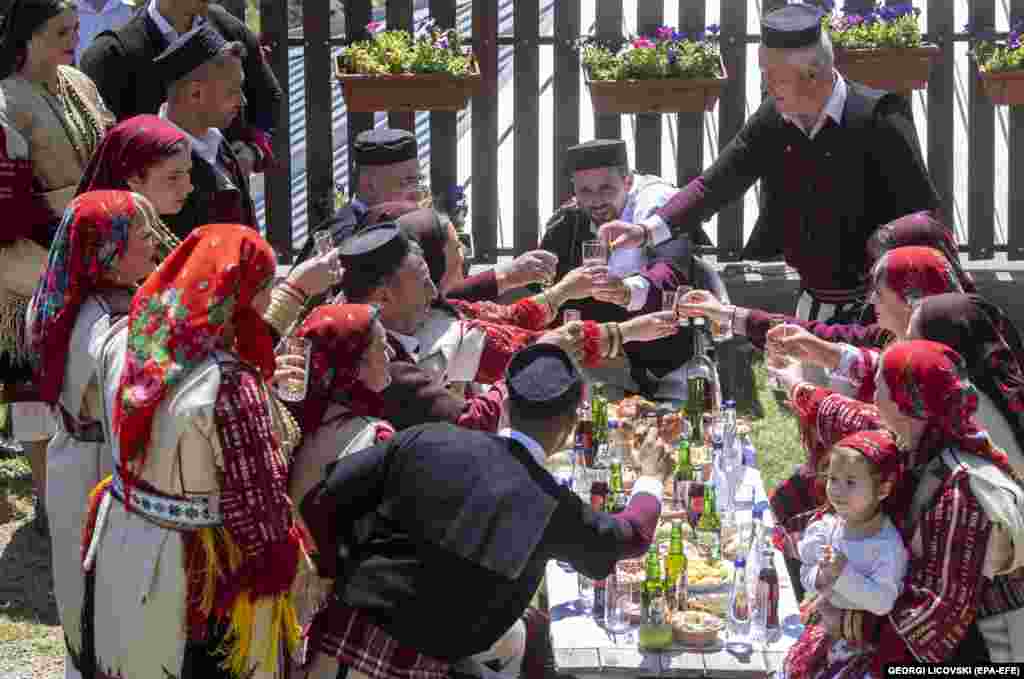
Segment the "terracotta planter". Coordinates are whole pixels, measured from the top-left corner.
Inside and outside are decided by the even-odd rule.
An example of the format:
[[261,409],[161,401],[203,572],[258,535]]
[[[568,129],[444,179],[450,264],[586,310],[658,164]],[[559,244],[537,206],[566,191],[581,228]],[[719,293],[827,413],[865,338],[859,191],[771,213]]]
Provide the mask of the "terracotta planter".
[[981,86],[988,97],[994,105],[1024,105],[1024,69],[990,73],[979,72]]
[[470,97],[475,94],[481,80],[478,66],[474,64],[474,73],[465,77],[455,77],[445,74],[412,74],[378,75],[351,74],[342,72],[340,55],[336,63],[336,76],[341,85],[347,109],[351,112],[402,111],[458,111],[466,108]]
[[728,78],[723,64],[722,69],[723,76],[718,78],[683,79],[675,78],[613,81],[609,80],[597,81],[588,79],[587,84],[590,91],[593,109],[598,113],[667,113],[712,111]]
[[876,89],[894,92],[907,92],[911,90],[926,89],[932,61],[938,58],[942,51],[936,46],[930,45],[917,48],[884,48],[857,50],[850,50],[838,48],[835,51],[835,66],[848,79]]

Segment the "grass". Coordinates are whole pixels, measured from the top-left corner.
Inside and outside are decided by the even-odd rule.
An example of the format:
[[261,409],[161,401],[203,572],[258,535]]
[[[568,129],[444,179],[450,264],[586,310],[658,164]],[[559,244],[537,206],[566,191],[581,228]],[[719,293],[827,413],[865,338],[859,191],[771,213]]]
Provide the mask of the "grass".
[[754,371],[757,396],[763,410],[763,417],[759,419],[753,418],[749,404],[738,404],[738,414],[751,417],[753,424],[751,437],[757,452],[757,463],[766,489],[769,493],[777,484],[791,475],[795,467],[804,461],[805,455],[800,441],[799,430],[796,418],[778,403],[774,393],[767,385],[767,373],[761,361],[757,360],[754,364]]

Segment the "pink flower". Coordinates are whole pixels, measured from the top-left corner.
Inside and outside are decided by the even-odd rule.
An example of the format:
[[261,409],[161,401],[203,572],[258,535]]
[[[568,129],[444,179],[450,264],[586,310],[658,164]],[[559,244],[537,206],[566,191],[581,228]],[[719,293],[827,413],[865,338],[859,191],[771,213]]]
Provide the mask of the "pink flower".
[[633,40],[632,44],[634,48],[654,48],[656,44],[647,38],[641,37]]
[[377,32],[385,27],[385,22],[381,21],[374,21],[367,24],[366,29],[371,33]]

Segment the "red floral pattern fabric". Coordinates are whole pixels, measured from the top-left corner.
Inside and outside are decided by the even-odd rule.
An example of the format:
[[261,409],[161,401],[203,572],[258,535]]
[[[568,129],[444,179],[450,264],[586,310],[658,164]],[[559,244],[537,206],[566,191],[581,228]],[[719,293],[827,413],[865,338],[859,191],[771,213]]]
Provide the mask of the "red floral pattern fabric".
[[933,211],[920,211],[902,217],[880,227],[869,240],[867,246],[869,256],[872,261],[876,261],[889,251],[902,246],[927,246],[941,251],[954,270],[961,287],[965,292],[972,293],[976,292],[974,281],[960,264],[959,251],[951,228],[939,220]]
[[104,277],[114,270],[127,245],[132,223],[136,216],[149,217],[136,202],[131,193],[124,191],[95,191],[75,199],[69,204],[50,250],[47,266],[34,293],[32,305],[35,313],[30,331],[31,343],[36,365],[36,379],[42,402],[55,403],[60,396],[67,363],[68,345],[80,308],[90,294],[102,286]]
[[886,253],[879,261],[875,268],[874,277],[874,287],[876,291],[884,285],[890,288],[907,304],[914,304],[931,295],[954,292],[963,292],[952,266],[943,254],[934,248],[918,246],[907,246],[894,249]]
[[273,375],[274,367],[273,347],[269,326],[251,306],[254,297],[270,283],[275,272],[276,258],[270,245],[254,229],[236,224],[211,224],[195,230],[144,283],[133,299],[129,319],[129,335],[124,368],[114,405],[114,433],[119,438],[121,471],[126,483],[126,502],[134,465],[143,465],[151,432],[153,416],[167,392],[220,346],[229,331],[234,330],[236,352],[241,359],[256,367],[266,379]]

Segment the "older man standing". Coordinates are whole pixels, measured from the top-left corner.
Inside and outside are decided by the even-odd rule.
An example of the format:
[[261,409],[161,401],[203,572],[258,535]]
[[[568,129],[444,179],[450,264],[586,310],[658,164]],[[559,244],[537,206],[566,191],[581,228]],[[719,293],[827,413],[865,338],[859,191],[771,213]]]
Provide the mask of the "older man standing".
[[173,232],[183,240],[195,228],[210,223],[238,223],[258,228],[254,205],[250,194],[249,178],[222,132],[239,114],[245,101],[243,93],[244,73],[242,63],[246,48],[240,43],[227,43],[213,28],[203,25],[181,37],[153,62],[168,84],[167,103],[160,108],[160,115],[179,127],[188,135],[192,149],[191,181],[194,189],[177,215],[163,217]]
[[[554,214],[548,223],[540,247],[558,256],[557,281],[582,263],[582,242],[598,239],[598,226],[612,220],[639,221],[648,218],[667,203],[679,189],[660,177],[637,174],[630,170],[625,142],[621,140],[598,139],[568,148],[565,162],[572,175],[575,196]],[[662,292],[675,290],[683,282],[710,290],[724,303],[729,302],[725,288],[716,272],[704,262],[692,258],[688,240],[680,237],[669,239],[650,249],[614,252],[610,261],[615,270],[603,286],[596,288],[593,298],[569,302],[564,308],[580,310],[583,319],[604,322],[625,320],[633,316],[662,310]],[[640,391],[654,397],[660,388],[665,392],[673,381],[665,377],[680,368],[693,354],[692,332],[685,330],[654,342],[625,346],[628,370],[604,368],[589,372],[588,376],[630,391]],[[683,394],[678,391],[662,395],[683,398]]]
[[601,226],[601,237],[613,243],[661,243],[676,234],[697,234],[701,223],[741,196],[759,179],[761,183],[761,209],[757,224],[741,257],[765,261],[781,256],[800,273],[802,292],[796,314],[804,320],[846,320],[859,316],[865,295],[866,242],[876,228],[900,216],[917,211],[938,209],[941,201],[926,171],[908,102],[899,96],[877,91],[844,79],[835,69],[831,41],[821,26],[821,10],[808,5],[792,4],[773,11],[763,18],[759,61],[769,96],[706,172],[692,181],[651,217],[631,224],[626,219]]

